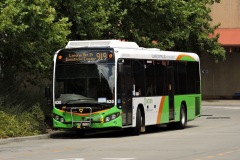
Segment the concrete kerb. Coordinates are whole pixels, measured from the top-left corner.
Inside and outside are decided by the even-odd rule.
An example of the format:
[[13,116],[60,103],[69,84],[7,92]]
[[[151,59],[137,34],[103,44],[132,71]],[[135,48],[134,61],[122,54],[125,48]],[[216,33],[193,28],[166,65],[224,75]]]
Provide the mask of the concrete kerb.
[[50,131],[49,133],[40,135],[31,136],[19,137],[15,137],[3,139],[0,139],[0,145],[6,144],[8,143],[19,142],[31,140],[37,140],[53,138],[61,138],[63,137],[67,138],[68,136],[73,137],[75,134],[75,132],[69,131],[53,130],[55,131]]
[[1,145],[14,142],[19,142],[23,141],[32,140],[45,139],[50,138],[51,134],[44,134],[42,135],[31,136],[21,137],[16,137],[12,138],[0,139],[0,145]]

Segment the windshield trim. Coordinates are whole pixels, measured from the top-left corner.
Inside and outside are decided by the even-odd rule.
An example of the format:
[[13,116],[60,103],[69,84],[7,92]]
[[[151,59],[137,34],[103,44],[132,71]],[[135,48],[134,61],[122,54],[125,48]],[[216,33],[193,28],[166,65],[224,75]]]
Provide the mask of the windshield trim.
[[[84,79],[96,79],[101,78],[98,76],[102,76],[103,79],[106,80],[106,83],[110,90],[111,96],[113,98],[104,98],[107,100],[103,101],[104,97],[110,97],[104,94],[103,98],[98,96],[90,99],[95,99],[96,101],[97,102],[92,102],[90,103],[107,104],[115,104],[115,91],[116,73],[116,68],[115,63],[90,63],[86,64],[81,63],[69,64],[57,64],[55,63],[54,67],[54,71],[53,90],[53,104],[66,104],[65,102],[61,102],[58,100],[59,96],[57,98],[57,86],[58,80],[71,80]],[[71,74],[69,75],[70,77],[66,78],[66,79],[62,77],[57,78],[57,71],[56,71],[58,66],[67,66],[76,66],[80,66],[84,65],[93,65],[97,67],[96,69],[97,77],[93,77],[95,73],[92,74],[93,78],[92,76],[91,78],[91,73],[89,78],[87,74],[81,78],[80,76],[79,78],[77,74],[75,78],[74,76],[71,78]],[[70,101],[76,101],[76,98],[74,99],[71,98]],[[88,98],[88,94],[82,94]],[[63,94],[63,92],[59,92],[59,94]],[[70,93],[66,92],[64,93],[68,94]],[[74,92],[72,93],[76,93],[76,94],[78,93]],[[84,102],[82,103],[86,103],[88,102]],[[73,103],[68,103],[71,104]],[[74,71],[73,74],[74,75]]]

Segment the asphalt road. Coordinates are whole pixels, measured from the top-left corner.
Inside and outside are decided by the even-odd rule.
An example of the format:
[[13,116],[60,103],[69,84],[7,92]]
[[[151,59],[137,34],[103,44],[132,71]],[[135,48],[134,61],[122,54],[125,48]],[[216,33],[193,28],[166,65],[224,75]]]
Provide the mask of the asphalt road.
[[195,120],[188,123],[188,127],[183,130],[169,130],[165,127],[151,128],[147,128],[147,132],[138,136],[131,136],[123,132],[107,132],[96,134],[90,134],[83,138],[76,137],[73,133],[69,132],[58,133],[52,134],[50,138],[36,139],[32,138],[26,139],[23,141],[18,140],[5,143],[0,143],[0,160],[161,160],[238,160],[240,157],[240,105],[225,105],[223,106],[216,105],[212,106],[203,106],[203,116]]

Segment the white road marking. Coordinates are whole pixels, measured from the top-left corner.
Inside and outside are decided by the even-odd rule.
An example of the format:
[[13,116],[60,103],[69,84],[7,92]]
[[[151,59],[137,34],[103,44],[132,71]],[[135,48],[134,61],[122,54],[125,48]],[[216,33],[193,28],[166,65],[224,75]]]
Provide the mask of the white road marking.
[[132,160],[137,158],[103,158],[101,159],[110,160]]
[[[133,160],[137,158],[103,158],[101,159],[108,160]],[[86,160],[83,158],[67,158],[65,159],[54,159],[57,160]]]
[[54,159],[57,160],[84,160],[84,158],[67,158],[65,159]]

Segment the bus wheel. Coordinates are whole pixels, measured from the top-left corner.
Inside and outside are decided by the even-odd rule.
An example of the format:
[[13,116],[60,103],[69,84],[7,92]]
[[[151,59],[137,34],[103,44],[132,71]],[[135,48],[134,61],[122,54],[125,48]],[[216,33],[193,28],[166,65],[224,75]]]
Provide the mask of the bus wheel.
[[136,127],[133,128],[133,133],[132,131],[133,135],[139,136],[138,135],[140,134],[142,125],[142,117],[140,109],[138,107],[136,117]]
[[180,121],[178,122],[176,122],[176,128],[179,129],[184,129],[186,127],[187,123],[187,115],[185,107],[182,105],[180,111]]

